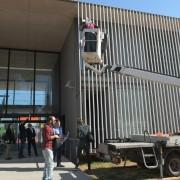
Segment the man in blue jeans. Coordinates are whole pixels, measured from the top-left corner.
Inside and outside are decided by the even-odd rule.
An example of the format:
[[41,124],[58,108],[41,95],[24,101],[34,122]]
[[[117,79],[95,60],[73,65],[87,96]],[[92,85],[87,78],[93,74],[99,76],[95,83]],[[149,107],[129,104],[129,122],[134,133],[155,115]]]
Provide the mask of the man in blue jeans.
[[58,139],[59,137],[58,135],[54,135],[53,128],[54,123],[55,123],[56,118],[54,116],[50,116],[48,119],[48,120],[44,127],[43,132],[43,148],[42,152],[45,160],[45,163],[43,175],[43,180],[53,180],[53,173],[54,165],[53,158],[52,143],[54,139]]

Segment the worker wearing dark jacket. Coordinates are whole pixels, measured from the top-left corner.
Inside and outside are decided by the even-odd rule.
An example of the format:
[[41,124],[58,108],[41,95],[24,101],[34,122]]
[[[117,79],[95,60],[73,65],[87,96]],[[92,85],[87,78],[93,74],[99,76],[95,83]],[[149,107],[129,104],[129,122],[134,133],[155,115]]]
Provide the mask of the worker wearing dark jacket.
[[38,156],[36,144],[36,139],[35,141],[36,134],[35,129],[31,126],[33,125],[29,123],[28,126],[27,130],[27,134],[28,148],[28,155],[31,156],[31,144],[33,146],[34,152],[36,156]]
[[28,118],[25,122],[21,122],[19,126],[19,137],[21,144],[20,142],[19,154],[19,158],[24,158],[25,156],[23,154],[25,144],[26,140],[26,131],[25,124],[28,122]]
[[[90,149],[90,144],[92,141],[93,140],[88,137],[93,135],[91,134],[89,125],[85,124],[83,120],[82,119],[78,121],[79,126],[78,129],[78,135],[79,141],[77,153],[76,166],[76,168],[78,168],[80,160],[80,156],[83,149],[86,154],[86,158],[88,166],[88,170],[91,170],[91,162],[90,151],[89,153]],[[93,138],[92,136],[91,138]]]

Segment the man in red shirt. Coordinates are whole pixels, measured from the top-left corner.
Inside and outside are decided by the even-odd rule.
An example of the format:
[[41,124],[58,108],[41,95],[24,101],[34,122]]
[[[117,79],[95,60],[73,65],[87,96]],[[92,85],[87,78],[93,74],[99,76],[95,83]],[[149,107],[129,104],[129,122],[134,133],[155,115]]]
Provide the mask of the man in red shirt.
[[59,138],[59,136],[58,135],[54,135],[53,130],[53,128],[52,128],[55,122],[56,118],[54,116],[50,116],[47,121],[47,122],[44,127],[43,132],[43,144],[42,148],[43,148],[42,152],[45,160],[45,163],[43,175],[43,180],[53,180],[53,171],[54,165],[53,158],[52,143],[54,139]]

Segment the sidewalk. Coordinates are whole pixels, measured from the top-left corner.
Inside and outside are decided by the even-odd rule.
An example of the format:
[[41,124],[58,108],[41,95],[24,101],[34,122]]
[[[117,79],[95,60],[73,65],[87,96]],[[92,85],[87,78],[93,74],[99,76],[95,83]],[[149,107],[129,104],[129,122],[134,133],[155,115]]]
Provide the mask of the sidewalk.
[[[15,158],[16,157],[14,155],[12,160],[4,160],[1,154],[0,159],[0,169],[1,179],[8,180],[40,180],[42,179],[44,163],[43,162],[43,157],[41,156],[36,158],[34,157],[29,157],[21,159]],[[54,171],[54,180],[61,180],[59,179],[66,180],[75,180],[73,179],[80,180],[90,180],[91,178],[80,170],[79,169],[75,169],[75,167],[73,163],[68,161],[64,156],[62,159],[62,164],[65,166],[62,168],[55,168]],[[38,161],[39,168],[37,168],[36,161]]]

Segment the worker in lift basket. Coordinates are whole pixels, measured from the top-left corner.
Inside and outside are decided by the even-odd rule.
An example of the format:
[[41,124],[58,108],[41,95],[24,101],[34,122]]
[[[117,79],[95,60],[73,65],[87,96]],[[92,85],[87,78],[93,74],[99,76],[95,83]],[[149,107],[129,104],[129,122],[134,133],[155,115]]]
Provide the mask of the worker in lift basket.
[[[97,36],[98,35],[94,32],[85,32],[85,41],[84,52],[96,52]],[[85,29],[94,29],[99,27],[89,19],[87,17],[86,20],[83,22],[82,23],[80,26],[80,30],[83,31]]]

